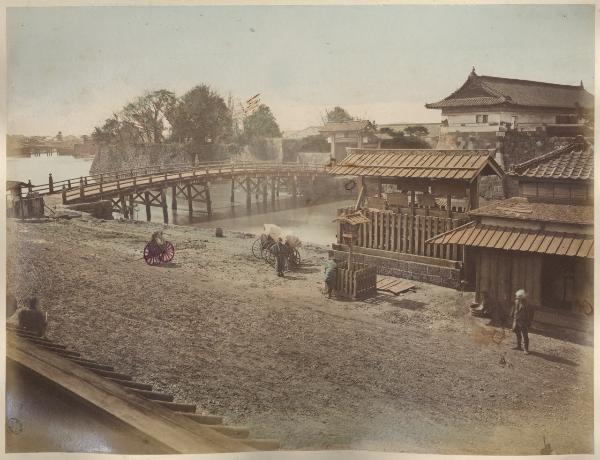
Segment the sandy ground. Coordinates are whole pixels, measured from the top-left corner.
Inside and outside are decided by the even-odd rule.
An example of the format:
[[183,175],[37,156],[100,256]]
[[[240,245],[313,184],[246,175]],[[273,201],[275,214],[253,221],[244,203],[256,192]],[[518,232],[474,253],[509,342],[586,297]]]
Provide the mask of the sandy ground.
[[381,295],[364,303],[328,299],[320,292],[326,248],[307,245],[301,250],[305,265],[282,279],[276,277],[273,269],[251,255],[252,236],[225,231],[225,238],[214,238],[214,230],[166,226],[164,235],[177,246],[175,259],[169,266],[149,267],[141,259],[141,252],[151,233],[163,225],[138,222],[106,221],[88,218],[32,223],[8,221],[8,288],[20,298],[35,292],[49,314],[49,336],[91,357],[176,396],[176,401],[197,403],[202,412],[223,415],[228,423],[247,424],[256,437],[279,438],[286,449],[356,449],[440,453],[539,454],[545,437],[555,453],[591,453],[593,446],[593,347],[533,334],[530,356],[510,350],[515,338],[509,334],[497,344],[486,322],[467,315],[472,296],[418,282],[416,292],[396,296]]

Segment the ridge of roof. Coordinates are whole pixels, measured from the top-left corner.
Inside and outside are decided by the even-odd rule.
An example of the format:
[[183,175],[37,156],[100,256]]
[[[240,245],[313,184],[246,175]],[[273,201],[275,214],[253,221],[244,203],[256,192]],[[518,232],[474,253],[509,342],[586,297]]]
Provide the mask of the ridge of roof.
[[539,85],[555,87],[563,88],[565,89],[582,90],[586,91],[584,87],[580,85],[570,85],[555,83],[532,80],[519,79],[513,78],[492,76],[486,75],[477,75],[479,76],[474,76],[474,78],[486,80],[485,79],[507,82],[522,84],[526,84],[539,86]]

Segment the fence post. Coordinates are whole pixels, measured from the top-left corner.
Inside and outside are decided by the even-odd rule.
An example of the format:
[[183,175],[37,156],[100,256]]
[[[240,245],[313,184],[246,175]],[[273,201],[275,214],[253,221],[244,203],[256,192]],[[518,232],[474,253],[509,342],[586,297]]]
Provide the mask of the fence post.
[[63,188],[62,193],[62,204],[66,204],[66,189]]
[[33,187],[30,179],[29,178],[27,186],[28,188],[28,192],[31,193],[32,191],[32,187]]
[[84,184],[83,177],[80,177],[80,197],[84,198]]
[[49,189],[49,193],[52,194],[54,190],[53,184],[53,180],[52,173],[49,173],[48,185]]

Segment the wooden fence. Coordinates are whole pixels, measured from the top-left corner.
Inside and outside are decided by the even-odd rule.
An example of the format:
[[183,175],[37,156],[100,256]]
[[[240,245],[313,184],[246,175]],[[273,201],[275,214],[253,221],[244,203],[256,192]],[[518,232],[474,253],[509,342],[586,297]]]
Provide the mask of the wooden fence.
[[377,273],[377,267],[357,263],[353,263],[352,270],[348,270],[347,267],[343,268],[338,267],[336,281],[336,294],[345,297],[351,297],[352,299],[365,298],[376,293]]
[[[437,245],[424,243],[429,239],[439,234],[453,229],[466,223],[469,219],[465,217],[455,218],[416,215],[400,213],[387,210],[380,210],[368,209],[362,211],[370,222],[359,225],[358,239],[355,245],[360,247],[377,249],[401,253],[413,254],[430,257],[453,260],[462,260],[462,247],[455,244],[451,245]],[[342,244],[342,225],[341,222],[338,226],[338,244]],[[338,215],[343,212],[352,212],[351,208],[338,210]]]

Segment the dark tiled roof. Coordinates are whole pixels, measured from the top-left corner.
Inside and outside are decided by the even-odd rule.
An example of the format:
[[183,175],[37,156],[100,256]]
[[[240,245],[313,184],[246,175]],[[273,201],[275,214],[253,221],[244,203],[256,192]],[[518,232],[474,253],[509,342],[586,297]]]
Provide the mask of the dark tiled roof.
[[464,84],[456,91],[449,96],[438,102],[426,104],[426,108],[436,108],[497,105],[503,104],[517,106],[540,107],[567,108],[574,109],[578,107],[589,109],[594,107],[594,96],[581,86],[565,85],[534,81],[495,77],[491,76],[479,76],[472,73]]
[[580,180],[592,181],[594,177],[593,172],[594,167],[593,146],[582,143],[572,143],[541,156],[520,164],[514,166],[510,174],[522,178],[538,178]]
[[520,197],[513,197],[469,212],[469,215],[474,216],[496,217],[510,219],[551,222],[584,225],[593,225],[593,206],[559,204],[547,203],[529,202],[526,198]]
[[352,121],[335,123],[329,122],[319,129],[320,132],[333,132],[356,131],[360,131],[366,129],[371,126],[371,122],[368,120],[355,120],[357,121]]
[[502,176],[503,171],[490,155],[490,150],[440,150],[418,149],[347,149],[349,153],[343,161],[330,170],[330,174],[337,175],[351,175],[414,178],[443,179],[463,180],[470,181],[480,174],[496,174]]
[[445,233],[438,235],[427,241],[427,243],[446,244],[457,244],[467,246],[516,251],[541,253],[551,255],[573,256],[587,258],[594,258],[594,243],[592,235],[571,234],[559,232],[549,232],[542,230],[535,230],[501,227],[478,224],[474,222],[470,223]]

